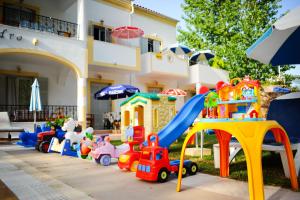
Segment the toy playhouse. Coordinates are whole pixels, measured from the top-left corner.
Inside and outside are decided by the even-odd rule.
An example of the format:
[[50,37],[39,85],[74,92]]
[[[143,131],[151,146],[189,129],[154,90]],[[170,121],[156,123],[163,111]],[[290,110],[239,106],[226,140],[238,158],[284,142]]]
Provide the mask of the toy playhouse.
[[224,83],[217,84],[217,93],[219,97],[217,103],[217,108],[218,118],[223,118],[227,119],[229,118],[234,119],[253,120],[257,120],[261,118],[260,105],[260,85],[258,80],[252,80],[248,77],[246,77],[242,80],[238,78],[231,80],[230,84]]
[[137,93],[132,96],[125,101],[121,103],[121,127],[122,141],[126,141],[126,129],[130,126],[143,126],[145,129],[145,138],[150,133],[156,133],[160,130],[174,117],[176,113],[175,104],[176,98],[174,97],[161,95],[153,93]]

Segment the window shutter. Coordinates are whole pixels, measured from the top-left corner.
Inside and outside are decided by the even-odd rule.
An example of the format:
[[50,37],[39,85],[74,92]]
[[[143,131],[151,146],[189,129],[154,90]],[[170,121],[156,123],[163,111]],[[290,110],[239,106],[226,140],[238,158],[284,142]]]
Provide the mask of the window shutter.
[[144,54],[142,53],[147,53],[148,51],[148,38],[141,38],[140,42],[141,40],[141,53]]

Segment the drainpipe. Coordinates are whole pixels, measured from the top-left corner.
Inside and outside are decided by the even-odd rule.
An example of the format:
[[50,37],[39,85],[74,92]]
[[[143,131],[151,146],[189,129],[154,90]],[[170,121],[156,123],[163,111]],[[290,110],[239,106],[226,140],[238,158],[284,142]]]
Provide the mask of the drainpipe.
[[134,0],[131,0],[131,11],[129,17],[129,26],[131,26],[132,16],[132,15],[134,12]]
[[[129,17],[129,26],[131,26],[132,19],[132,15],[134,12],[134,0],[131,0],[131,11]],[[130,80],[130,85],[132,85],[133,79],[133,73],[130,73],[130,78],[129,76]]]

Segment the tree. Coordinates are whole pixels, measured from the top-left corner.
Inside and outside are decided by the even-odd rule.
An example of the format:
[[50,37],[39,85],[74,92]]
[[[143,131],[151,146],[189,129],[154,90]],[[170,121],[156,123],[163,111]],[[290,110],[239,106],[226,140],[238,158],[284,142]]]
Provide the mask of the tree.
[[[278,12],[280,0],[185,0],[182,6],[185,15],[183,17],[186,23],[186,29],[178,29],[179,33],[178,40],[192,48],[199,49],[208,49],[212,50],[216,53],[216,57],[212,60],[212,65],[229,71],[231,78],[249,75],[254,79],[258,79],[263,81],[272,76],[278,73],[278,68],[270,65],[266,65],[254,60],[247,58],[246,51],[275,21]],[[284,72],[293,67],[286,66],[281,66],[281,72]]]

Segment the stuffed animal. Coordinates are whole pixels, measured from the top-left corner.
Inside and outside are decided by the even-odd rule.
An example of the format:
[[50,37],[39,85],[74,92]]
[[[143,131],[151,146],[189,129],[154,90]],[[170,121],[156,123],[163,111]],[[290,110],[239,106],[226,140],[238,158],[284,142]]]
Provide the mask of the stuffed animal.
[[62,129],[64,131],[66,131],[65,138],[65,139],[69,139],[70,141],[71,146],[76,145],[74,144],[79,144],[81,140],[82,140],[84,136],[84,132],[78,133],[74,132],[75,126],[76,128],[77,123],[74,119],[70,118],[69,119],[65,121],[63,126]]

